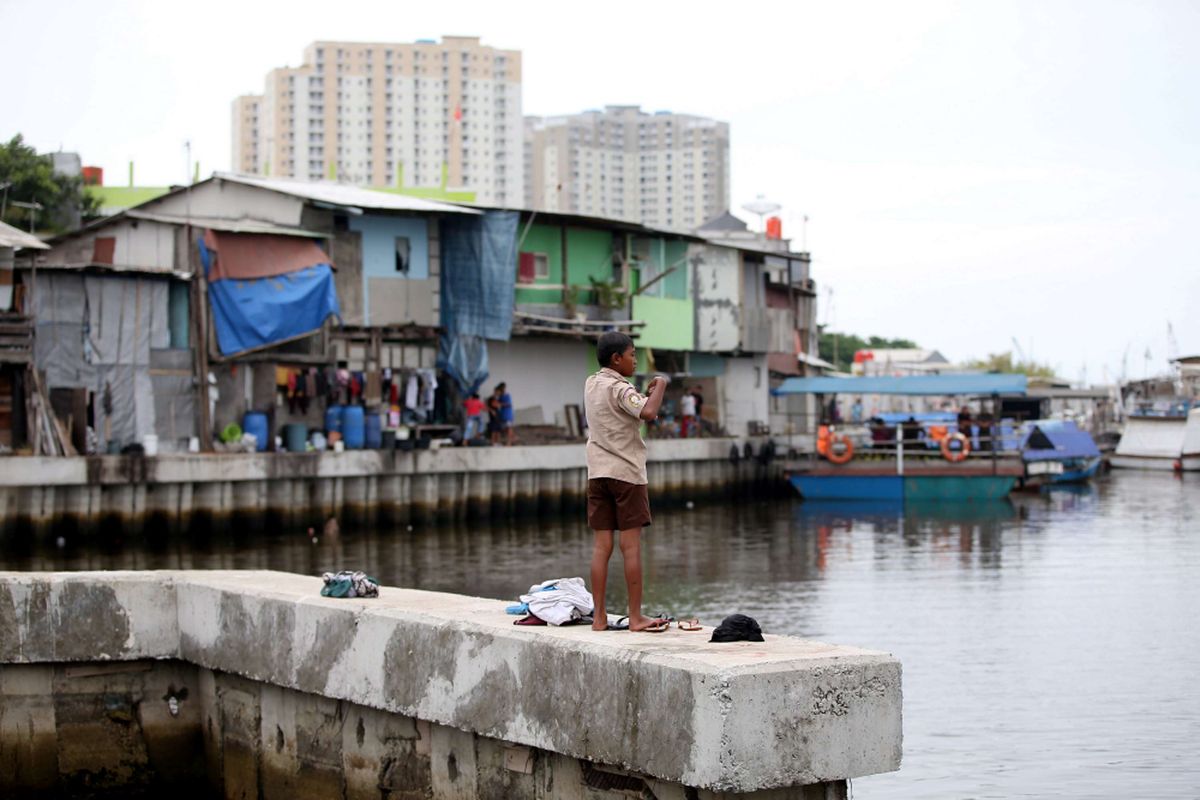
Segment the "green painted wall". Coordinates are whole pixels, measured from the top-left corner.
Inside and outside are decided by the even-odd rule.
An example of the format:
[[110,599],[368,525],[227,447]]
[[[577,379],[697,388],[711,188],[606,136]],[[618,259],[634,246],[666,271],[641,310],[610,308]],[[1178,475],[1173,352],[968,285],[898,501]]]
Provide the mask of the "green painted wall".
[[688,247],[687,242],[677,241],[668,241],[665,248],[667,268],[674,265],[678,268],[663,280],[664,287],[663,292],[663,297],[683,300],[691,298],[690,287],[690,280],[691,264],[687,261]]
[[[549,277],[536,282],[540,284],[562,285],[562,240],[560,227],[543,225],[535,222],[529,229],[520,245],[520,252],[546,253],[548,261]],[[562,289],[533,289],[537,284],[518,284],[515,293],[515,302],[520,303],[536,303],[561,304]],[[518,270],[518,265],[514,263],[513,267],[514,271]]]
[[568,229],[567,235],[568,243],[567,247],[568,275],[567,284],[586,288],[591,286],[590,278],[608,282],[613,276],[612,262],[613,240],[611,232],[601,230],[579,229]]
[[694,347],[694,304],[690,299],[684,300],[643,296],[636,296],[633,302],[633,319],[647,322],[636,341],[639,346],[671,350],[691,351]]

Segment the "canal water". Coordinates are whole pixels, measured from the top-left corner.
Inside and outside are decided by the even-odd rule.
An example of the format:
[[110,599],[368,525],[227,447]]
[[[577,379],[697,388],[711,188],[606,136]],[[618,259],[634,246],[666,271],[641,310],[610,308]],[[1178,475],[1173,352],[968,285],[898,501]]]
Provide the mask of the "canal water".
[[[702,504],[661,512],[646,537],[647,608],[715,623],[734,611],[753,615],[766,631],[890,651],[902,660],[904,673],[904,757],[901,771],[854,781],[855,798],[970,797],[1199,797],[1200,787],[1200,478],[1125,472],[1102,478],[1094,486],[1021,496],[987,505],[912,508],[767,502],[725,508]],[[387,584],[506,598],[543,579],[586,574],[591,542],[582,520],[417,530],[303,529],[250,535],[234,530],[123,541],[118,536],[60,543],[6,541],[0,552],[1,569],[267,568],[313,574],[340,568],[364,568]],[[619,555],[613,555],[610,609],[624,603]]]

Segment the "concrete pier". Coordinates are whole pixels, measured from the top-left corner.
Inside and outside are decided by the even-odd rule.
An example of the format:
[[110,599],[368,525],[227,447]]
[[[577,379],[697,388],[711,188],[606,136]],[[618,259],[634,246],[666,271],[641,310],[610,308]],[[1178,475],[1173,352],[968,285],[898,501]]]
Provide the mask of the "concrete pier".
[[[581,444],[503,448],[446,448],[434,451],[351,451],[340,453],[163,454],[158,456],[0,457],[0,529],[47,530],[59,525],[86,527],[105,521],[136,527],[150,520],[167,525],[184,524],[192,515],[269,515],[289,523],[346,514],[425,524],[475,518],[572,512],[582,506],[586,488],[585,450]],[[776,466],[729,458],[732,439],[655,440],[648,443],[648,468],[652,498],[660,504],[683,499],[723,497],[738,491],[761,493],[789,490],[779,476]]]
[[0,573],[0,783],[14,797],[177,788],[178,796],[269,797],[602,798],[844,798],[848,778],[898,769],[901,755],[900,664],[887,654],[770,635],[761,643],[709,644],[709,632],[595,633],[584,627],[514,627],[500,601],[388,587],[374,600],[321,599],[317,579],[282,572]]

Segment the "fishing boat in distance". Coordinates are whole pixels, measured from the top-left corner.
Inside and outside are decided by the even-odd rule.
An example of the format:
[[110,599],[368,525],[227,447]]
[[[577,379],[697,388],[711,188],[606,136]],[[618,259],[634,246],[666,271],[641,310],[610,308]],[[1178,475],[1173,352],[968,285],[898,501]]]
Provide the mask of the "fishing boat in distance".
[[1200,471],[1200,406],[1194,407],[1188,399],[1140,404],[1127,417],[1120,441],[1109,462],[1116,468],[1177,471]]
[[1023,488],[1036,488],[1044,485],[1085,482],[1095,475],[1101,463],[1101,452],[1091,436],[1071,421],[1049,420],[1037,420],[1025,424],[1020,449],[1026,472],[1020,482]]
[[975,417],[961,430],[958,421],[918,420],[915,416],[894,425],[820,426],[814,454],[787,463],[786,468],[789,481],[805,500],[874,500],[909,502],[960,500],[987,500],[1005,497],[1025,475],[1025,465],[1014,440],[1006,446],[1003,421],[996,416],[1000,395],[1024,395],[1027,385],[1026,376],[1017,374],[953,374],[941,375],[788,378],[771,393],[778,396],[809,394],[817,396],[818,407],[824,407],[826,395],[899,395],[941,398],[991,398],[992,417]]

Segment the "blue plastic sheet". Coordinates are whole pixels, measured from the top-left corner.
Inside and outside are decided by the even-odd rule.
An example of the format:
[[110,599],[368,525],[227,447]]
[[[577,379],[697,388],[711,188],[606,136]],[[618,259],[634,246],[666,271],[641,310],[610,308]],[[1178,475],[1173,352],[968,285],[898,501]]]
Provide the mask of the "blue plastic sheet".
[[516,273],[518,213],[510,211],[490,211],[480,216],[451,217],[443,220],[441,231],[442,262],[441,283],[441,310],[442,326],[449,336],[468,335],[507,342],[511,334]]
[[[225,279],[209,282],[208,289],[218,346],[223,355],[231,355],[318,331],[330,315],[341,317],[330,264],[319,264],[286,274],[254,280]],[[211,261],[209,252],[201,240],[199,248],[206,275]]]
[[462,335],[452,337],[444,335],[440,338],[437,366],[453,379],[464,395],[474,394],[489,376],[487,345],[486,340],[476,336]]

